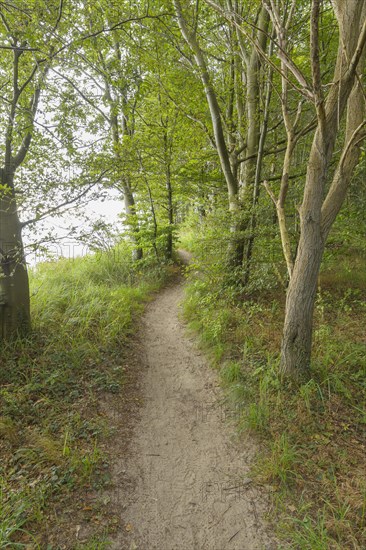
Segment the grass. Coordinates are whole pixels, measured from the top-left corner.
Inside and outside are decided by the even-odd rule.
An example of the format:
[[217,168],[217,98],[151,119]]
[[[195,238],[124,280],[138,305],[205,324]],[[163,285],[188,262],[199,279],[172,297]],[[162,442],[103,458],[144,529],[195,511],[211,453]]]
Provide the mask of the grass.
[[364,334],[365,296],[364,266],[357,251],[332,243],[332,249],[326,256],[320,280],[315,315],[312,371],[310,380],[297,388],[282,386],[278,372],[279,356],[284,307],[284,289],[260,267],[258,278],[263,276],[261,284],[256,283],[244,294],[226,283],[221,259],[208,254],[203,235],[203,242],[189,243],[197,259],[189,276],[185,304],[185,315],[193,329],[199,333],[203,346],[220,372],[227,399],[238,412],[238,429],[252,432],[259,438],[261,453],[253,467],[253,475],[272,492],[281,537],[285,548],[317,550],[366,548],[366,537],[365,422],[366,363]]
[[[133,266],[128,248],[121,246],[111,252],[70,261],[62,260],[39,265],[30,275],[31,285],[33,330],[29,336],[3,345],[1,349],[0,390],[0,548],[52,547],[46,536],[47,526],[52,519],[52,507],[64,499],[72,499],[80,489],[98,483],[104,470],[106,459],[100,449],[99,441],[110,433],[98,406],[98,397],[106,392],[117,394],[121,392],[125,379],[124,350],[128,337],[134,329],[134,320],[142,311],[149,296],[163,284],[169,275],[169,269],[148,259]],[[104,548],[103,543],[97,541],[84,548]]]

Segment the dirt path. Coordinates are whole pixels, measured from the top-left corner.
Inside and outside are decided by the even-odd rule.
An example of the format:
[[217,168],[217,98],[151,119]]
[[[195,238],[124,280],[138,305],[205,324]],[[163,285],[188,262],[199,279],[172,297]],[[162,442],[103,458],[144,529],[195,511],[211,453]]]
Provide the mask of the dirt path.
[[176,284],[164,290],[148,308],[143,320],[141,339],[144,359],[141,375],[143,401],[138,422],[126,457],[115,466],[115,472],[127,478],[129,489],[123,511],[124,531],[113,542],[112,548],[132,550],[247,550],[277,548],[268,535],[263,517],[268,505],[265,498],[252,484],[248,476],[249,464],[255,450],[250,442],[238,445],[220,403],[220,394],[216,375],[187,336],[185,329],[178,318],[179,304],[183,297],[182,284]]

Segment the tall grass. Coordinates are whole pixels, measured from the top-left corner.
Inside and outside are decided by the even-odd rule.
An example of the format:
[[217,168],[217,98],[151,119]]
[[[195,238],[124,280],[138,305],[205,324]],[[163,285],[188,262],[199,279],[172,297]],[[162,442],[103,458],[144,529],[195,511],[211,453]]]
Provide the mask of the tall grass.
[[124,346],[129,335],[134,328],[134,319],[142,310],[149,296],[163,284],[169,274],[169,270],[148,259],[133,265],[129,250],[123,245],[110,252],[71,260],[63,260],[42,264],[30,273],[32,300],[32,332],[28,337],[2,345],[0,352],[0,436],[0,547],[20,548],[27,544],[37,548],[35,535],[45,528],[45,512],[52,502],[90,482],[102,458],[98,445],[99,438],[109,432],[98,410],[98,397],[101,392],[120,392],[124,382]]

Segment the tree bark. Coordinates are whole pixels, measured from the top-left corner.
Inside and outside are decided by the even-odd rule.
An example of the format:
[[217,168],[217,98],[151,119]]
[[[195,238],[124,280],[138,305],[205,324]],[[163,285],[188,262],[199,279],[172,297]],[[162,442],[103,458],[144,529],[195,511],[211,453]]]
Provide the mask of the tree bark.
[[[261,59],[256,47],[252,46],[251,54],[243,59],[247,67],[247,119],[248,123],[247,136],[247,145],[246,156],[250,159],[245,162],[244,172],[243,191],[244,195],[247,189],[253,189],[257,167],[257,157],[261,132],[260,117],[260,81]],[[257,40],[259,48],[263,51],[266,49],[268,25],[269,25],[269,15],[265,8],[262,8],[258,19],[257,28]],[[252,198],[252,192],[249,192],[250,198]]]
[[257,224],[257,209],[260,193],[260,181],[261,177],[265,143],[267,135],[270,106],[272,91],[272,86],[273,70],[270,68],[267,81],[263,119],[259,138],[258,151],[256,159],[256,166],[253,190],[252,209],[251,218],[249,227],[250,231],[248,242],[243,280],[245,285],[247,285],[250,279],[251,266],[255,236],[255,231]]
[[0,194],[0,339],[5,340],[17,334],[26,332],[30,327],[30,303],[29,284],[21,233],[21,225],[18,214],[13,188],[13,174],[1,169],[1,182],[4,187]]
[[[112,135],[114,156],[119,166],[122,155],[121,156],[122,141],[125,135],[133,135],[134,130],[128,127],[128,119],[124,111],[126,107],[126,99],[120,89],[115,87],[117,98],[114,98],[112,94],[112,86],[110,82],[110,75],[108,69],[107,64],[102,52],[97,50],[99,59],[103,70],[103,77],[105,88],[105,93],[109,108],[110,114],[108,120],[111,130]],[[122,174],[120,178],[124,201],[126,217],[131,231],[132,241],[136,245],[132,253],[133,259],[138,260],[142,259],[143,255],[143,251],[138,241],[139,227],[139,222],[135,204],[135,199],[130,185],[126,176]],[[114,39],[113,48],[115,59],[120,67],[122,61],[119,41]],[[118,99],[122,104],[121,122],[119,119],[119,110]],[[94,47],[98,48],[97,43]]]
[[174,219],[173,198],[171,180],[170,164],[166,166],[166,184],[167,196],[168,218],[168,223],[169,221],[168,229],[166,249],[166,256],[168,260],[172,259],[173,253],[173,233]]
[[143,256],[143,252],[141,247],[139,243],[139,232],[138,221],[134,197],[129,185],[124,182],[123,185],[123,189],[125,209],[127,221],[131,231],[131,238],[134,244],[134,248],[132,254],[134,260],[141,260]]
[[[282,344],[280,369],[284,376],[299,379],[309,374],[312,342],[313,317],[318,277],[326,240],[331,226],[342,204],[354,169],[358,162],[361,125],[359,123],[361,110],[361,121],[364,114],[364,105],[359,82],[356,78],[356,69],[363,69],[365,54],[366,30],[366,2],[357,0],[334,0],[335,12],[338,22],[340,34],[338,56],[333,83],[325,104],[317,104],[318,125],[314,138],[310,154],[304,192],[304,196],[300,211],[300,239],[292,277],[289,284],[286,302],[286,311]],[[346,142],[334,178],[327,196],[323,204],[330,162],[332,158],[339,129],[339,124],[347,107]]]
[[308,375],[310,364],[312,342],[313,314],[317,287],[317,283],[324,247],[324,242],[321,230],[320,219],[313,219],[309,213],[301,222],[301,234],[294,269],[289,284],[286,301],[286,311],[281,352],[281,371],[283,375],[296,379],[302,379]]

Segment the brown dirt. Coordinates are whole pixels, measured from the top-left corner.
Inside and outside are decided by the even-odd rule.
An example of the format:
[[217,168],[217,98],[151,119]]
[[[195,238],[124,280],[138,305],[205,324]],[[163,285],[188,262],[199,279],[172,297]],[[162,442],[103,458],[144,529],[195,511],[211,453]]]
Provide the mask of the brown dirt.
[[[134,400],[143,399],[138,411],[134,416],[135,425],[127,451],[124,428],[116,432],[113,447],[112,489],[109,498],[115,503],[122,524],[110,547],[114,549],[139,550],[248,550],[278,548],[274,538],[270,534],[264,518],[269,506],[268,498],[249,478],[250,464],[257,449],[250,439],[238,441],[232,424],[224,407],[216,373],[212,370],[188,336],[179,318],[179,305],[183,297],[183,286],[177,282],[159,294],[153,303],[149,305],[143,319],[139,340],[141,361],[139,372],[141,386],[137,391],[134,383]],[[120,438],[121,455],[117,453]]]

